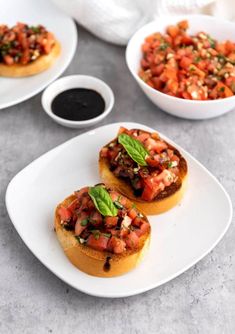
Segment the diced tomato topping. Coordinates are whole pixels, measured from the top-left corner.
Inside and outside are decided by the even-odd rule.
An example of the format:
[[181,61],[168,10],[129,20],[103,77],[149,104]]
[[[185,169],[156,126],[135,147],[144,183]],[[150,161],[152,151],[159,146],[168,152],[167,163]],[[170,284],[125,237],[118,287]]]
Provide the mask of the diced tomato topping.
[[80,191],[75,192],[76,195],[78,200],[82,200],[80,199],[84,196],[83,195],[88,193],[89,189],[89,187],[84,187],[79,190]]
[[88,246],[94,249],[99,251],[103,251],[107,249],[108,243],[109,242],[109,238],[101,234],[98,236],[97,234],[97,237],[92,234],[91,234],[88,239],[87,242],[87,246]]
[[164,188],[174,182],[175,178],[175,174],[174,176],[169,170],[165,169],[161,172],[161,173],[155,176],[151,176],[147,178],[144,180],[145,184],[145,186],[141,198],[147,201],[150,201],[154,199],[160,191],[164,190]]
[[125,128],[121,126],[119,129],[118,134],[126,133],[126,128]]
[[75,226],[75,235],[78,236],[86,229],[88,222],[88,218],[87,213],[83,212],[80,212],[82,213],[78,216]]
[[106,216],[101,214],[96,208],[97,207],[91,205],[92,200],[86,191],[90,188],[83,189],[80,191],[75,192],[75,196],[68,207],[61,206],[58,210],[61,220],[63,220],[62,225],[66,230],[73,231],[75,235],[80,243],[99,251],[108,251],[117,254],[123,253],[127,248],[132,249],[138,247],[138,234],[141,235],[145,230],[142,226],[146,222],[144,218],[141,218],[141,215],[131,202],[121,195],[113,190],[107,189],[114,199],[118,199],[120,205],[124,206],[119,208],[117,216]]
[[171,161],[176,161],[177,163],[181,160],[180,159],[177,155],[173,155],[171,158]]
[[0,62],[1,62],[9,66],[16,64],[20,64],[25,65],[34,61],[42,55],[49,54],[55,43],[55,39],[52,33],[48,32],[42,25],[31,27],[25,24],[18,23],[11,28],[5,25],[0,25],[0,33],[1,37],[0,42],[0,48],[2,55]]
[[73,200],[70,204],[69,203],[68,209],[73,213],[76,208],[77,208],[79,204],[78,199]]
[[153,150],[158,153],[160,153],[164,150],[167,149],[167,144],[164,142],[159,140],[155,140],[152,138],[148,138],[146,142],[146,146],[148,150]]
[[5,55],[3,58],[6,64],[9,65],[13,65],[14,63],[14,58],[13,57],[9,55]]
[[124,238],[127,247],[131,249],[133,249],[138,248],[139,244],[139,238],[135,232],[130,232],[125,238],[125,240]]
[[119,237],[121,238],[125,238],[128,234],[129,233],[129,229],[127,228],[122,228],[119,233]]
[[116,226],[118,222],[118,220],[119,218],[115,216],[106,216],[105,219],[105,226],[108,228],[112,228]]
[[101,157],[106,158],[107,158],[109,150],[108,147],[103,147],[101,150],[100,155]]
[[132,208],[128,211],[128,215],[132,220],[136,218],[138,213],[136,209],[137,208]]
[[158,189],[154,189],[153,185],[148,183],[146,183],[144,187],[143,194],[142,192],[141,198],[146,201],[150,201],[154,199],[156,196],[158,192]]
[[58,214],[60,215],[60,219],[63,221],[69,221],[72,217],[72,213],[69,209],[62,206],[58,209]]
[[140,226],[140,228],[136,230],[135,229],[135,234],[139,237],[145,234],[150,230],[150,226],[149,223],[145,222]]
[[122,196],[119,196],[118,201],[121,205],[125,206],[126,208],[130,205],[128,199],[124,196],[120,195]]
[[140,217],[137,217],[133,220],[132,225],[136,227],[140,227],[145,221],[144,219]]
[[142,132],[144,133],[139,134],[136,139],[137,139],[143,143],[150,137],[150,134],[148,133]]
[[118,200],[120,196],[120,194],[118,192],[114,191],[110,191],[110,193],[109,193],[111,198],[113,202],[118,201]]
[[112,236],[108,243],[108,250],[115,253],[115,254],[119,254],[124,252],[126,248],[126,243],[122,240],[116,237]]
[[149,166],[154,167],[158,167],[160,164],[159,159],[155,159],[155,157],[153,156],[147,156],[146,161],[147,162]]
[[93,211],[91,214],[89,219],[91,223],[94,227],[99,227],[102,223],[102,219],[103,221],[101,214],[97,211]]

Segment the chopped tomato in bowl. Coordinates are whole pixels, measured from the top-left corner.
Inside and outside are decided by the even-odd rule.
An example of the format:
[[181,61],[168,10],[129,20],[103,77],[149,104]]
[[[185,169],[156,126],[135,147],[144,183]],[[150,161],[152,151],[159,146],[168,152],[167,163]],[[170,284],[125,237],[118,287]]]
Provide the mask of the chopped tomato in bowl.
[[187,20],[183,20],[174,25],[167,26],[165,33],[157,32],[146,37],[142,47],[142,51],[143,55],[140,64],[139,76],[143,80],[151,87],[169,95],[192,100],[211,100],[233,96],[235,93],[235,42],[228,40],[220,42],[215,39],[209,34],[203,31],[193,34],[188,33],[189,24]]
[[128,43],[126,57],[128,68],[139,85],[152,102],[164,110],[176,116],[192,119],[200,119],[216,117],[235,108],[235,43],[234,34],[235,24],[227,21],[204,15],[190,15],[175,17],[162,17],[146,25],[137,31]]

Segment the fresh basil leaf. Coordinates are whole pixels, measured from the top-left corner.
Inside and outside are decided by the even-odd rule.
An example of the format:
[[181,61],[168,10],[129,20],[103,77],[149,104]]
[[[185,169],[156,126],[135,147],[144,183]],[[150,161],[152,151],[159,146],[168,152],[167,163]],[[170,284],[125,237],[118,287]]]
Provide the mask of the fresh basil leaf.
[[114,205],[119,209],[123,209],[123,205],[118,201],[114,201]]
[[207,37],[208,37],[208,42],[209,40],[210,46],[211,48],[215,48],[216,44],[215,40],[213,39],[212,38],[209,34]]
[[29,29],[30,29],[35,33],[39,33],[40,31],[40,27],[38,26],[30,26]]
[[118,136],[118,142],[124,147],[128,154],[138,165],[143,166],[147,166],[147,164],[145,160],[146,156],[149,154],[148,152],[142,144],[141,142],[135,139],[124,133],[123,133]]
[[91,231],[95,239],[98,240],[100,237],[100,232],[97,230],[93,230]]
[[113,202],[108,192],[104,187],[100,186],[94,186],[96,187],[91,187],[89,190],[89,194],[95,206],[100,213],[104,216],[117,216],[118,211]]
[[111,233],[102,233],[105,237],[110,238],[111,237]]
[[86,226],[88,224],[89,220],[90,219],[83,219],[80,224],[82,225],[80,226]]

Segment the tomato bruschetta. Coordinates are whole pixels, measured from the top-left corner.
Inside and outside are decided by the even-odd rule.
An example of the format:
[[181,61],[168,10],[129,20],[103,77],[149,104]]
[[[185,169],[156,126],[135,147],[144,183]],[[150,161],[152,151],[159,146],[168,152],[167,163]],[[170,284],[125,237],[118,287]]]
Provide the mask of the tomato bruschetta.
[[92,187],[84,187],[67,198],[57,206],[55,213],[54,227],[59,241],[65,253],[69,259],[77,268],[90,275],[102,277],[111,277],[121,275],[133,269],[139,262],[143,256],[148,246],[150,238],[150,225],[146,217],[138,211],[131,201],[114,190],[108,189],[102,184]]
[[51,32],[47,31],[45,27],[41,25],[35,26],[29,26],[23,23],[18,23],[10,29],[7,25],[0,25],[0,76],[9,77],[23,77],[37,74],[51,67],[60,53],[60,45]]
[[205,31],[199,31],[192,35],[188,33],[189,25],[188,21],[184,20],[179,22],[175,25],[169,25],[164,33],[156,32],[146,37],[142,47],[142,52],[141,67],[139,73],[140,78],[153,88],[168,95],[180,98],[192,100],[212,100],[230,97],[235,95],[235,42],[230,40],[218,41]]
[[156,132],[152,133],[142,130],[136,129],[128,130],[122,127],[120,129],[117,137],[101,149],[99,157],[99,168],[101,177],[106,186],[111,187],[126,196],[135,203],[138,208],[147,215],[159,214],[168,210],[177,204],[181,199],[184,193],[187,173],[187,165],[186,161],[177,149],[162,139]]

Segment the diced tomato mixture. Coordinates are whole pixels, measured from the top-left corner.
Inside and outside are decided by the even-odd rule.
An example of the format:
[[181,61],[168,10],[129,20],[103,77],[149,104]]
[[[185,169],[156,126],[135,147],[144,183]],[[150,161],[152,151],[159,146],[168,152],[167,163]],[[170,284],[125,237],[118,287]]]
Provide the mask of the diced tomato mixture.
[[150,225],[144,216],[140,213],[138,211],[129,200],[115,191],[107,189],[114,204],[118,210],[117,216],[102,216],[95,206],[88,192],[90,188],[86,187],[74,193],[76,197],[67,207],[61,206],[58,211],[61,221],[62,226],[67,230],[73,231],[76,237],[80,243],[99,251],[105,251],[117,254],[122,253],[128,249],[133,250],[139,247],[140,238],[150,230]]
[[[100,157],[108,159],[110,167],[110,169],[116,177],[123,179],[130,184],[135,195],[146,201],[153,201],[164,189],[177,181],[179,173],[179,167],[180,159],[179,152],[162,140],[157,133],[149,133],[145,131],[136,129],[128,130],[122,127],[118,133],[125,133],[135,139],[140,141],[148,152],[148,154],[145,159],[148,166],[139,166],[128,154],[123,146],[116,139],[103,148],[100,153]],[[133,220],[137,217],[134,209],[131,209],[128,214]]]
[[199,32],[195,35],[190,35],[187,33],[188,25],[188,21],[181,21],[176,25],[167,27],[164,34],[157,32],[145,38],[142,48],[143,55],[141,61],[141,68],[138,75],[150,86],[155,89],[166,94],[184,99],[199,100],[211,100],[229,97],[235,95],[235,43],[228,40],[221,42],[217,41],[205,32]]
[[3,63],[7,65],[20,64],[25,65],[37,59],[40,55],[49,54],[55,43],[55,39],[52,33],[47,31],[46,28],[41,25],[35,26],[29,26],[23,23],[18,23],[10,29],[7,25],[0,25],[0,63]]

